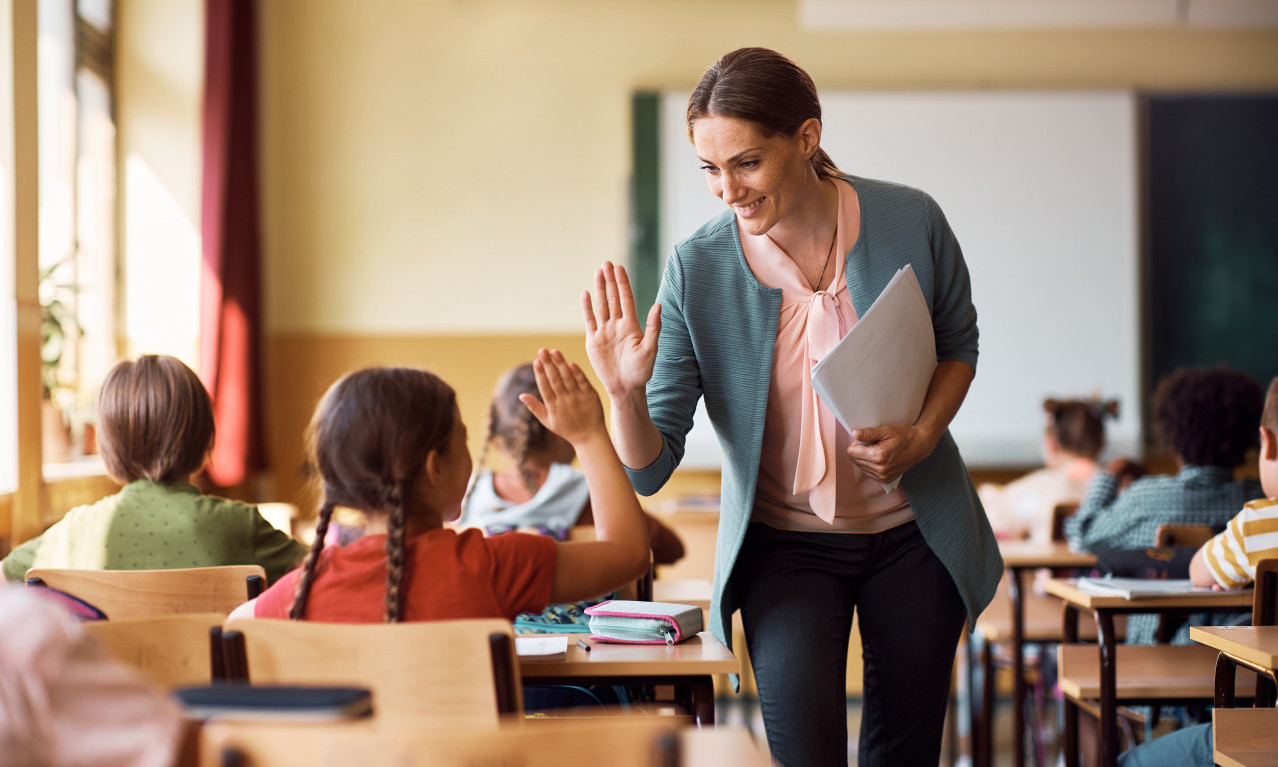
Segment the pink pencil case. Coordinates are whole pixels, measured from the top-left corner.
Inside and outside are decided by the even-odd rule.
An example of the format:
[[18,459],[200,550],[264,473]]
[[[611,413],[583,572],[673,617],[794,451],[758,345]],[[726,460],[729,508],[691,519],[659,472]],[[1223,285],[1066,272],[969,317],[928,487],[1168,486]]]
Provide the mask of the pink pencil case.
[[659,644],[672,645],[696,634],[702,630],[702,615],[700,607],[684,604],[627,600],[609,600],[585,609],[585,613],[590,616],[588,625],[593,639],[605,642]]

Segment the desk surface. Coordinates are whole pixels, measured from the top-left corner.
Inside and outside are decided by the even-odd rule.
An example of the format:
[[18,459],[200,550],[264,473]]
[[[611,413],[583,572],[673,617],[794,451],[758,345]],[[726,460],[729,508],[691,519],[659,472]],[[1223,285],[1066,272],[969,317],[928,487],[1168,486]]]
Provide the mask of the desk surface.
[[1150,613],[1162,608],[1226,608],[1235,607],[1249,609],[1253,601],[1253,590],[1229,591],[1207,591],[1173,595],[1127,599],[1121,596],[1099,595],[1080,589],[1075,579],[1049,579],[1046,583],[1046,592],[1073,605],[1086,609],[1114,609],[1147,608]]
[[[1116,678],[1115,697],[1119,700],[1139,700],[1200,698],[1207,702],[1213,697],[1216,653],[1209,648],[1198,645],[1120,645],[1115,648],[1117,668],[1121,671]],[[1076,699],[1098,699],[1101,695],[1099,648],[1094,645],[1075,645],[1063,644],[1058,647],[1059,684],[1063,693]],[[1251,694],[1254,689],[1256,674],[1240,669],[1236,673],[1236,688],[1241,695]]]
[[1212,712],[1214,725],[1213,742],[1215,763],[1224,767],[1278,767],[1278,709],[1230,709],[1216,708]]
[[1190,638],[1226,654],[1268,669],[1278,669],[1278,626],[1240,626],[1238,627],[1190,627]]
[[711,581],[704,579],[666,580],[656,578],[653,582],[653,601],[694,605],[702,608],[703,614],[708,613],[712,599],[713,586]]
[[1005,567],[1087,567],[1095,564],[1097,560],[1094,555],[1071,550],[1067,544],[1062,542],[1036,543],[1023,541],[999,541],[998,548],[1003,558]]
[[740,673],[740,662],[721,642],[707,631],[674,645],[654,644],[625,644],[607,643],[584,639],[592,648],[588,654],[574,641],[584,635],[569,635],[566,657],[561,659],[527,660],[521,658],[520,667],[521,676],[525,681],[543,679],[559,679],[573,677],[652,677],[695,676]]

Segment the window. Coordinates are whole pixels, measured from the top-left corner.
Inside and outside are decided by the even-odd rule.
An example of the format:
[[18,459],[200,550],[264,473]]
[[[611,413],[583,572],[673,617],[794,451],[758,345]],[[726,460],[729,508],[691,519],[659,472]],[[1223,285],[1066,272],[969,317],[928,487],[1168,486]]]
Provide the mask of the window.
[[45,423],[44,436],[46,473],[65,474],[48,466],[72,461],[93,450],[92,424],[99,385],[117,356],[116,203],[116,139],[112,69],[114,41],[113,0],[45,0],[39,3],[38,74],[39,155],[39,297],[42,308],[41,347]]

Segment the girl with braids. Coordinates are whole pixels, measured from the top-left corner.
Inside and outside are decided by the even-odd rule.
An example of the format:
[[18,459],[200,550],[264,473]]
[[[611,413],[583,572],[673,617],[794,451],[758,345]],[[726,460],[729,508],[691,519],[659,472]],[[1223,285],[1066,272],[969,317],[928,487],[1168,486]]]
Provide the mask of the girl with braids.
[[[491,534],[522,528],[531,528],[562,540],[570,527],[594,523],[585,475],[570,466],[575,457],[573,446],[566,440],[543,426],[522,403],[520,397],[537,392],[532,363],[525,363],[506,372],[499,381],[490,404],[488,431],[478,463],[478,471],[463,503],[463,515],[458,525],[483,528]],[[676,533],[650,515],[646,516],[655,564],[671,564],[683,557],[684,547]],[[496,471],[486,467],[489,450],[495,446],[500,453],[499,463],[504,467]]]
[[[486,538],[480,531],[445,528],[458,517],[472,467],[455,395],[449,386],[428,371],[404,368],[370,368],[344,376],[325,393],[309,428],[309,446],[323,494],[315,540],[303,566],[233,613],[237,617],[267,617],[345,622],[388,622],[514,616],[526,611],[539,611],[552,601],[572,601],[603,593],[640,576],[647,567],[649,544],[641,510],[605,429],[600,399],[581,370],[556,351],[541,350],[533,366],[539,397],[527,393],[519,399],[540,423],[570,442],[579,457],[588,483],[598,534],[597,541],[559,543],[545,536],[514,534]],[[369,520],[366,535],[344,547],[324,547],[324,537],[335,507],[361,510]]]
[[1118,416],[1117,400],[1102,401],[1094,397],[1086,400],[1077,399],[1063,400],[1048,398],[1043,401],[1046,424],[1042,439],[1043,467],[1004,485],[984,484],[979,489],[980,497],[997,537],[1005,539],[1028,539],[1040,543],[1050,542],[1053,511],[1058,504],[1081,501],[1092,478],[1099,469],[1098,459],[1105,446],[1105,419]]

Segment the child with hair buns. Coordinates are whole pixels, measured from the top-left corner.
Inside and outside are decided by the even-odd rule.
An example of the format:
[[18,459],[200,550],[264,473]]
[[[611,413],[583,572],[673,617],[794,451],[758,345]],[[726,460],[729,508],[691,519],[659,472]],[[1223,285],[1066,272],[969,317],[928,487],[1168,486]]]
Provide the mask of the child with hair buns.
[[[463,513],[458,525],[484,528],[489,534],[530,527],[561,540],[572,526],[593,524],[593,515],[585,476],[571,466],[576,454],[570,443],[541,424],[521,402],[522,395],[537,393],[533,365],[527,362],[508,371],[499,380],[490,405],[488,430],[474,480],[463,504]],[[684,555],[684,547],[677,535],[653,516],[646,515],[655,564],[673,564]],[[495,470],[485,466],[494,446],[499,452],[499,468]]]
[[1028,539],[1037,543],[1045,543],[1051,540],[1053,512],[1057,504],[1081,501],[1092,478],[1099,469],[1098,459],[1105,446],[1105,419],[1117,417],[1118,405],[1117,400],[1081,399],[1060,400],[1049,398],[1042,401],[1046,422],[1041,444],[1044,467],[1004,485],[984,484],[979,488],[980,497],[996,536],[1002,539]]
[[[601,401],[577,364],[566,362],[561,352],[541,350],[533,366],[539,395],[523,394],[519,400],[541,424],[573,445],[587,480],[597,533],[595,542],[558,542],[546,536],[515,533],[486,538],[480,530],[447,528],[458,517],[473,467],[454,391],[438,377],[421,369],[370,368],[344,376],[325,393],[309,428],[310,453],[324,491],[315,540],[303,566],[234,612],[233,617],[268,617],[343,622],[391,622],[493,617],[513,619],[520,613],[542,610],[548,603],[573,601],[604,593],[638,577],[648,568],[649,542],[643,514],[605,428]],[[364,535],[346,546],[325,548],[325,535],[335,508],[342,506],[362,512],[369,521]]]

